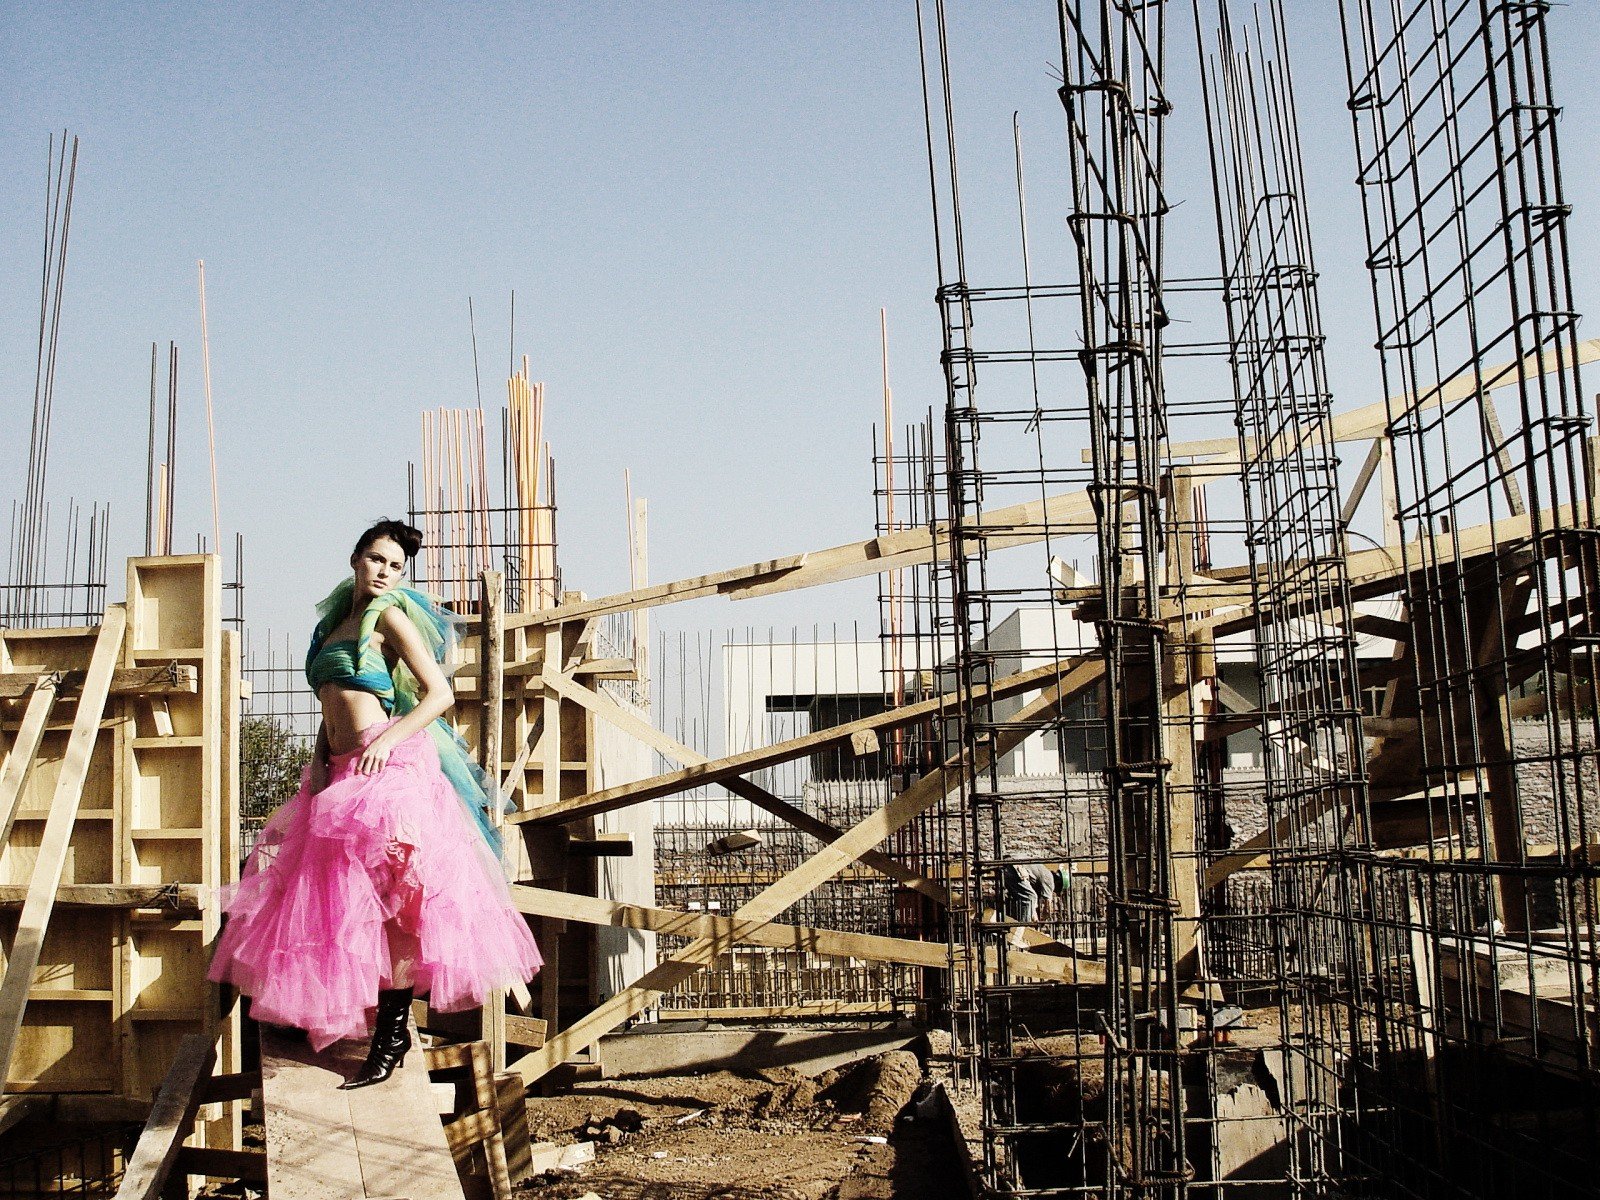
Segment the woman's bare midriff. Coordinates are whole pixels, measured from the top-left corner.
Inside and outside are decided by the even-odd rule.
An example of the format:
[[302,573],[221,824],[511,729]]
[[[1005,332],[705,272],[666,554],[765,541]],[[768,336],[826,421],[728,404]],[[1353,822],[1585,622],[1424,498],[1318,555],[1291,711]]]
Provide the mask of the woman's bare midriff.
[[389,717],[378,698],[371,693],[357,689],[341,687],[337,683],[329,682],[322,685],[318,693],[321,704],[328,745],[332,754],[344,754],[356,749],[360,743],[360,733],[367,728],[383,723]]

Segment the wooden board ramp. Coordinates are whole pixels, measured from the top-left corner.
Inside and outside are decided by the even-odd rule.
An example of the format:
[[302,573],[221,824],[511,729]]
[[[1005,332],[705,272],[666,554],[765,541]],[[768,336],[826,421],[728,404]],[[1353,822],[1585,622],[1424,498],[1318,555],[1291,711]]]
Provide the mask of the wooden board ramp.
[[337,1086],[357,1069],[367,1051],[365,1042],[343,1041],[316,1055],[304,1040],[263,1027],[261,1037],[262,1083],[266,1141],[268,1195],[274,1200],[349,1200],[353,1198],[404,1197],[408,1200],[463,1200],[463,1191],[429,1083],[424,1054],[413,1035],[413,1048],[390,1081],[368,1088],[342,1092]]
[[[337,1086],[361,1064],[365,1042],[342,1042],[317,1055],[301,1037],[268,1029],[261,1032],[262,1071],[213,1075],[218,1046],[201,1035],[189,1035],[181,1043],[126,1167],[116,1200],[168,1200],[189,1195],[194,1177],[240,1181],[265,1191],[269,1199],[375,1200],[464,1200],[464,1184],[471,1200],[512,1200],[512,1170],[524,1179],[531,1168],[522,1090],[515,1076],[494,1074],[490,1046],[481,1041],[422,1049],[418,1038],[401,1069],[383,1084],[347,1092]],[[258,1097],[264,1116],[266,1149],[235,1150],[190,1144],[206,1132],[196,1120],[204,1105],[249,1101]],[[509,1136],[501,1113],[513,1114]]]

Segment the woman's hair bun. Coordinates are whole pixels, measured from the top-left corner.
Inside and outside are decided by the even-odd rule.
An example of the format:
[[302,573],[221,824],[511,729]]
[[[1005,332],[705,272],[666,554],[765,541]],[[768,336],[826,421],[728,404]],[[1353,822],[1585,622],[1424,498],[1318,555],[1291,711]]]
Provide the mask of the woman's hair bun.
[[420,530],[405,522],[387,518],[378,521],[362,533],[356,544],[354,555],[360,555],[377,540],[387,538],[399,545],[408,560],[415,558],[422,545],[423,538]]

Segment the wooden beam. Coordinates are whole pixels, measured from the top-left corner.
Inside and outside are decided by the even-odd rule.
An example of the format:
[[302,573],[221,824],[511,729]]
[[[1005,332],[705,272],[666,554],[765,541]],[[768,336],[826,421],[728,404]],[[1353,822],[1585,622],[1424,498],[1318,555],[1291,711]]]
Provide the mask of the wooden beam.
[[21,1094],[0,1098],[0,1136],[4,1134],[23,1120],[33,1115],[42,1113],[50,1107],[54,1098],[35,1094]]
[[242,1182],[264,1185],[268,1181],[265,1151],[191,1147],[180,1147],[175,1167],[186,1175],[236,1179]]
[[[546,676],[546,685],[615,724],[670,760],[697,765],[709,762],[703,755],[666,735],[605,695],[580,686],[562,676]],[[739,776],[717,781],[724,789],[782,818],[791,825],[826,843],[837,840],[844,832]],[[860,855],[859,863],[946,907],[950,901],[949,891],[937,881],[917,873],[881,851],[869,850]],[[1039,930],[1027,929],[1020,933],[1026,945],[1035,949],[1061,946]]]
[[523,914],[569,920],[585,924],[646,930],[677,937],[719,939],[729,945],[744,944],[837,957],[850,957],[936,968],[948,967],[948,947],[944,944],[867,934],[840,932],[771,923],[753,926],[729,916],[672,910],[619,902],[514,883],[511,887],[513,903]]
[[183,1142],[191,1131],[200,1104],[199,1089],[215,1063],[215,1044],[201,1034],[190,1034],[185,1037],[159,1091],[144,1129],[127,1164],[115,1200],[159,1200],[176,1165]]
[[1195,731],[1208,719],[1202,708],[1201,683],[1190,676],[1188,647],[1180,645],[1170,659],[1174,677],[1163,681],[1162,715],[1164,752],[1170,764],[1168,775],[1168,847],[1171,899],[1174,906],[1173,953],[1176,972],[1185,983],[1206,974],[1202,969],[1201,916],[1198,882],[1199,868],[1196,811],[1197,784]]
[[[509,821],[531,821],[538,824],[563,823],[658,798],[705,784],[716,783],[848,742],[858,731],[891,729],[938,715],[955,706],[959,696],[952,692],[764,747],[696,765],[508,817]],[[1055,680],[1081,677],[1080,669],[1084,664],[1098,661],[1098,656],[1081,655],[1001,678],[988,689],[976,689],[974,698],[998,698],[1046,688]],[[1097,672],[1081,686],[1085,687],[1099,679]]]
[[[1488,786],[1482,797],[1489,850],[1496,861],[1525,866],[1527,839],[1516,763],[1509,685],[1503,665],[1516,649],[1501,620],[1523,615],[1535,591],[1534,569],[1517,573],[1502,581],[1499,587],[1469,587],[1466,606],[1467,630],[1477,643],[1469,647],[1473,669],[1469,696],[1472,712],[1459,714],[1456,730],[1475,728],[1476,733],[1465,740],[1458,731],[1456,741],[1469,740],[1469,745],[1447,753],[1456,761],[1481,761]],[[1498,871],[1491,880],[1499,920],[1512,935],[1530,928],[1531,909],[1527,881],[1523,873]]]
[[[1098,659],[1080,663],[1009,719],[1022,728],[1008,727],[999,733],[992,748],[967,761],[957,755],[901,793],[740,907],[733,915],[738,937],[771,922],[778,914],[850,865],[863,853],[939,803],[950,792],[1020,744],[1032,731],[1027,725],[1057,711],[1065,698],[1100,678],[1104,666]],[[563,1031],[556,1034],[539,1050],[520,1059],[511,1067],[531,1083],[653,1003],[660,996],[713,962],[730,943],[727,938],[699,938]]]
[[543,718],[541,713],[534,721],[501,785],[501,803],[503,807],[513,800],[518,781],[522,779],[524,770],[534,747],[539,741],[543,728]]
[[1355,514],[1370,482],[1380,467],[1385,457],[1384,452],[1385,438],[1374,438],[1364,461],[1344,500],[1340,515],[1340,523],[1347,527]]
[[[508,617],[508,627],[554,623],[622,611],[636,610],[714,595],[725,595],[740,599],[832,583],[927,563],[948,550],[949,529],[941,523],[932,529],[911,529],[813,552],[799,554],[586,601],[571,602]],[[980,540],[990,549],[1044,541],[1047,531],[1059,533],[1064,525],[1090,519],[1094,510],[1086,492],[1076,492],[986,512],[965,534],[973,542]]]
[[508,617],[508,627],[553,623],[649,607],[717,594],[764,579],[789,573],[804,565],[807,555],[799,554],[590,600],[565,603]]
[[[1238,871],[1266,867],[1270,861],[1270,849],[1275,843],[1292,852],[1293,846],[1284,846],[1284,841],[1297,824],[1318,821],[1337,806],[1324,792],[1316,804],[1303,813],[1280,819],[1274,826],[1243,842],[1208,865],[1203,878],[1203,885],[1208,889],[1217,886]],[[1384,810],[1419,804],[1427,806],[1430,791],[1425,786],[1406,789],[1391,789],[1373,790],[1372,803],[1375,823],[1382,820]],[[1468,778],[1456,784],[1457,795],[1475,791],[1475,783]],[[1444,793],[1436,789],[1434,793],[1435,805]]]
[[635,851],[633,836],[631,832],[599,832],[592,834],[574,834],[568,839],[567,850],[570,855],[577,857],[632,857]]
[[[1414,731],[1401,733],[1398,739],[1388,738],[1374,746],[1367,755],[1367,771],[1370,800],[1382,787],[1413,786],[1421,782],[1420,768],[1422,763],[1420,713],[1416,684],[1419,644],[1428,642],[1428,630],[1425,622],[1422,639],[1412,637],[1396,642],[1389,661],[1395,669],[1384,683],[1378,718],[1391,721],[1420,721]],[[1409,620],[1409,605],[1403,609]]]
[[1330,798],[1327,791],[1322,791],[1308,805],[1308,811],[1285,816],[1258,834],[1241,843],[1227,854],[1214,860],[1206,866],[1203,877],[1203,887],[1208,890],[1218,886],[1237,871],[1267,865],[1268,851],[1273,845],[1280,845],[1298,824],[1319,820],[1335,808],[1337,802]]
[[121,649],[127,618],[125,605],[110,605],[97,635],[35,861],[29,885],[0,990],[0,1090],[8,1080],[30,987],[40,958],[47,926],[66,861],[71,837],[111,681]]
[[1414,632],[1409,621],[1386,617],[1377,614],[1356,612],[1343,622],[1352,632],[1395,641],[1402,641],[1410,638]]
[[[1354,600],[1400,591],[1409,575],[1419,573],[1429,564],[1467,560],[1499,552],[1508,543],[1531,538],[1536,527],[1548,543],[1559,537],[1562,531],[1585,527],[1576,520],[1580,514],[1569,504],[1538,513],[1537,524],[1527,513],[1444,534],[1433,535],[1407,544],[1374,548],[1346,554],[1347,579]],[[1229,614],[1188,623],[1191,629],[1209,628],[1215,638],[1258,627],[1279,618],[1270,608],[1236,615]],[[1339,609],[1345,600],[1342,590],[1331,589],[1314,600],[1297,600],[1293,613],[1285,616],[1298,620],[1317,619],[1320,614]],[[1247,565],[1217,569],[1214,574],[1229,582],[1249,580],[1252,568]],[[1174,620],[1182,615],[1175,606],[1171,615]],[[1290,568],[1302,565],[1296,562],[1285,565]]]
[[[193,913],[199,911],[204,887],[195,884],[171,885],[60,884],[56,889],[55,900],[56,907],[73,907],[119,909],[169,909],[176,912]],[[30,885],[18,884],[0,884],[0,908],[15,908],[25,902]]]
[[[198,669],[190,664],[169,663],[157,666],[146,666],[116,669],[112,677],[109,694],[119,696],[191,694],[198,692]],[[0,700],[18,699],[27,694],[40,675],[37,671],[11,671],[0,673]],[[72,695],[82,690],[86,674],[85,670],[69,670],[55,673],[59,676],[58,691],[64,695]]]
[[[36,757],[51,710],[59,694],[60,675],[52,673],[34,677],[34,687],[24,711],[19,729],[11,744],[0,774],[0,850],[7,844],[22,800],[22,792]],[[0,1075],[0,1089],[3,1089],[4,1077]]]
[[[483,698],[480,727],[481,766],[491,784],[491,796],[500,790],[502,728],[504,691],[503,640],[503,615],[504,577],[501,572],[485,570],[480,578],[480,623],[479,666],[480,694]],[[495,806],[491,815],[496,825],[500,824],[499,806]]]
[[488,1045],[480,1041],[449,1047],[430,1048],[424,1057],[430,1074],[465,1069],[471,1088],[471,1099],[461,1112],[456,1110],[453,1094],[444,1125],[446,1141],[459,1170],[469,1160],[474,1150],[481,1151],[488,1175],[492,1200],[512,1200],[513,1194],[508,1166],[506,1137],[502,1127],[498,1088]]
[[[484,570],[480,578],[480,630],[479,653],[481,766],[485,772],[492,824],[497,831],[504,826],[504,804],[502,798],[502,731],[504,720],[504,574],[498,571]],[[495,987],[483,1000],[481,1025],[483,1037],[489,1047],[493,1070],[503,1070],[505,1061],[505,992]]]
[[1384,738],[1412,738],[1419,734],[1421,726],[1418,717],[1382,717],[1362,716],[1361,721],[1362,732],[1365,736]]
[[[562,676],[545,676],[545,684],[636,738],[668,759],[692,766],[703,766],[711,761],[693,749],[676,741],[603,694],[581,686]],[[826,843],[842,837],[842,830],[785,801],[751,781],[737,776],[717,781],[728,791],[781,818],[793,826]],[[861,857],[862,864],[943,905],[948,903],[948,892],[942,885],[917,873],[886,854],[873,849]]]
[[[561,801],[561,764],[564,743],[560,711],[560,697],[556,692],[546,689],[542,705],[542,744],[544,752],[542,757],[540,810],[559,806]],[[558,623],[545,626],[543,639],[546,664],[560,661],[562,646],[562,629]],[[552,1020],[554,1014],[547,1014]]]
[[[1482,861],[1484,854],[1481,846],[1463,846],[1456,842],[1449,841],[1385,849],[1376,852],[1379,857],[1417,861],[1444,862],[1465,862]],[[1569,847],[1551,843],[1537,843],[1526,846],[1527,861],[1543,861],[1556,860],[1568,863],[1600,863],[1600,842],[1591,842],[1587,844]]]
[[[1386,437],[1393,412],[1397,418],[1455,402],[1511,384],[1570,367],[1573,363],[1564,352],[1535,355],[1489,368],[1464,372],[1418,394],[1404,393],[1299,428],[1298,437],[1282,434],[1266,446],[1267,452],[1282,456],[1316,435],[1325,425],[1335,442],[1364,441]],[[1162,449],[1171,457],[1233,455],[1236,462],[1240,446],[1237,438],[1222,438],[1173,443]],[[1575,361],[1582,366],[1600,359],[1600,338],[1579,342]],[[1246,439],[1245,449],[1253,459],[1261,454],[1259,439]]]
[[661,1021],[682,1020],[799,1020],[828,1016],[865,1016],[881,1014],[890,1015],[896,1011],[893,1002],[852,1002],[829,999],[819,999],[775,1006],[729,1006],[709,1008],[666,1008],[661,1010],[660,1017]]
[[[630,588],[645,586],[649,578],[648,553],[648,504],[646,498],[640,497],[633,500],[633,510],[630,514]],[[650,619],[648,610],[636,611],[632,625],[633,643],[631,649],[636,679],[641,685],[640,693],[646,708],[650,705],[651,688],[650,669]],[[628,493],[631,497],[631,480]]]
[[522,1046],[528,1049],[537,1049],[543,1045],[546,1037],[547,1024],[544,1020],[508,1013],[505,1018],[506,1026],[506,1039],[508,1043]]
[[[943,943],[770,923],[753,928],[735,918],[635,905],[517,884],[512,885],[513,904],[524,914],[623,928],[642,929],[684,938],[706,938],[777,949],[941,969],[949,967],[949,948]],[[1047,954],[1010,949],[1006,961],[1018,974],[1068,983],[1103,983],[1104,971],[1099,964]]]
[[574,676],[607,680],[624,681],[637,681],[640,677],[635,663],[631,660],[623,658],[609,658],[605,659],[591,659],[578,663],[571,672]]
[[[634,663],[630,659],[616,658],[583,660],[566,673],[578,677],[623,681],[637,681],[638,674]],[[539,652],[526,659],[504,665],[504,676],[509,679],[518,679],[541,674],[544,669],[543,653]],[[456,671],[461,680],[456,686],[457,694],[471,696],[477,693],[477,685],[474,676],[477,670],[476,663],[466,663]]]
[[576,631],[563,630],[564,657],[560,667],[563,673],[573,674],[588,657],[599,628],[599,616],[591,616],[583,619]]
[[248,1100],[262,1089],[262,1076],[259,1070],[211,1076],[202,1083],[199,1093],[202,1104]]

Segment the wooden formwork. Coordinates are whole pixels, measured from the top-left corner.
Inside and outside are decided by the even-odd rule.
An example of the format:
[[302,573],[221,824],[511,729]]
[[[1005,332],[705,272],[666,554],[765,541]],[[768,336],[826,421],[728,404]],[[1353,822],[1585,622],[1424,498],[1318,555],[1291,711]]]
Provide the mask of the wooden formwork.
[[[453,682],[458,699],[451,717],[478,761],[485,763],[487,677],[484,644],[498,643],[501,675],[500,728],[496,781],[516,812],[530,811],[590,793],[597,786],[594,715],[548,686],[542,669],[549,660],[559,669],[591,675],[603,667],[614,677],[633,677],[633,663],[596,662],[591,655],[595,623],[581,621],[540,630],[506,629],[504,641],[482,629],[464,639],[464,661]],[[513,1014],[500,1038],[492,1036],[493,1012],[480,1030],[503,1064],[504,1040],[528,1048],[540,1045],[545,1031],[560,1027],[563,1007],[569,1015],[586,1010],[597,1000],[593,929],[552,916],[540,916],[532,924],[546,963],[529,994],[519,1004],[534,1021]],[[609,847],[590,822],[562,830],[506,827],[507,868],[511,878],[558,890],[594,894],[594,852]],[[446,1021],[452,1033],[473,1032]]]
[[[0,705],[10,777],[18,778],[14,823],[0,853],[0,939],[7,953],[7,986],[0,986],[0,1028],[18,1021],[4,1071],[4,1093],[101,1094],[149,1102],[189,1034],[217,1043],[220,1068],[238,1070],[238,1023],[205,976],[220,917],[216,891],[236,877],[238,864],[238,736],[241,684],[238,635],[222,628],[220,561],[214,554],[129,559],[126,604],[112,607],[100,628],[0,630]],[[235,1145],[238,1114],[213,1107],[200,1115],[210,1145]],[[23,745],[30,705],[38,709],[55,692],[35,749]]]

